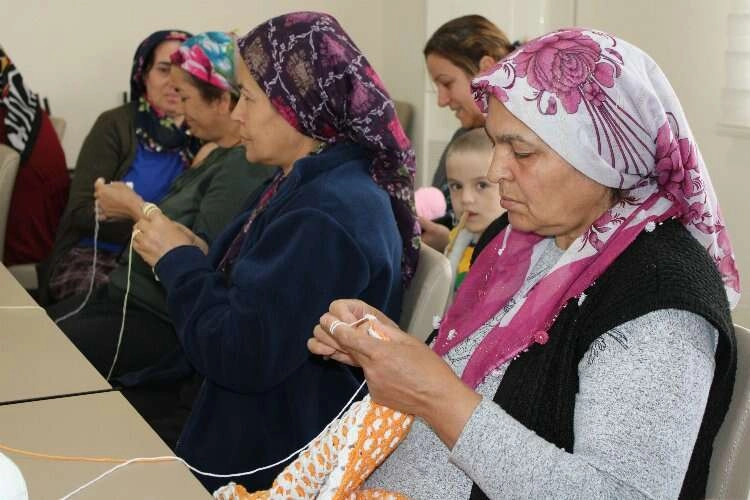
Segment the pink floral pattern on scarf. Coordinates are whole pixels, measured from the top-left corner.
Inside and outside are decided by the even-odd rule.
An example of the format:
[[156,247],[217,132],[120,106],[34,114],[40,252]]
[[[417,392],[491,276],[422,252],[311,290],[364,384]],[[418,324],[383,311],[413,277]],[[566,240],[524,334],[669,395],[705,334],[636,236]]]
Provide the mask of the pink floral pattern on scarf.
[[601,87],[611,88],[614,84],[614,75],[620,71],[621,58],[615,49],[608,49],[612,55],[604,55],[599,44],[583,33],[576,31],[565,31],[531,41],[523,47],[515,59],[516,63],[515,67],[517,77],[527,79],[529,85],[538,91],[535,96],[538,106],[545,91],[556,96],[549,98],[545,114],[555,114],[557,110],[555,97],[561,101],[566,113],[576,113],[582,100],[586,100],[595,106],[599,106],[605,101]]
[[[694,238],[708,251],[722,277],[731,307],[739,301],[739,279],[729,238],[708,172],[685,119],[679,100],[656,63],[639,49],[606,33],[574,29],[549,34],[526,44],[488,72],[474,79],[475,96],[486,110],[487,99],[495,97],[576,169],[605,186],[621,189],[623,199],[604,214],[568,248],[556,264],[527,295],[512,301],[532,264],[532,255],[545,238],[506,227],[481,253],[446,314],[433,347],[442,356],[471,335],[504,307],[508,312],[500,324],[492,329],[473,353],[461,377],[470,386],[477,387],[492,370],[536,343],[545,343],[548,330],[568,300],[583,296],[585,291],[643,231],[653,231],[656,225],[671,218],[678,218]],[[563,113],[556,106],[560,100]]]

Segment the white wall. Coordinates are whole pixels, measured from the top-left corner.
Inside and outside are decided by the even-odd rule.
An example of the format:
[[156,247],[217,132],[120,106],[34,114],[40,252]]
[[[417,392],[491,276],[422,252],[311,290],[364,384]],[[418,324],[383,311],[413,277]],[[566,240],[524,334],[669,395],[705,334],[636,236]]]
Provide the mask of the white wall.
[[127,2],[111,0],[0,0],[0,18],[2,22],[0,41],[23,75],[28,86],[33,90],[49,98],[52,113],[67,119],[67,128],[63,144],[69,166],[74,166],[82,142],[96,118],[101,112],[121,104],[123,91],[129,90],[129,76],[134,50],[144,37],[157,29],[177,28],[195,32],[214,30],[235,30],[242,35],[269,17],[295,10],[319,10],[334,14],[379,72],[383,65],[383,9],[381,3],[364,0],[275,0],[271,1],[225,0],[214,2],[202,0],[131,0]]
[[380,4],[383,10],[382,53],[383,64],[379,68],[381,76],[392,97],[412,104],[415,111],[410,133],[417,158],[417,183],[421,184],[422,162],[425,150],[421,139],[424,133],[425,116],[424,93],[425,72],[422,49],[425,42],[426,4],[424,0],[382,0],[370,2],[372,6]]

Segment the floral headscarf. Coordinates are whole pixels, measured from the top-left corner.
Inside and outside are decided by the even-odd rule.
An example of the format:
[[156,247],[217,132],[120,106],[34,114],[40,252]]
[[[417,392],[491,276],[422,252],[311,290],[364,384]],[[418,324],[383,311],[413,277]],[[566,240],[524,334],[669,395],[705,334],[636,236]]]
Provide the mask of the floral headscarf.
[[434,347],[441,356],[474,332],[502,307],[512,306],[502,323],[494,328],[473,354],[461,378],[475,388],[488,373],[535,342],[545,343],[548,329],[561,309],[573,297],[585,298],[584,292],[643,231],[653,231],[657,223],[676,217],[710,255],[722,277],[731,308],[739,302],[739,278],[727,232],[709,176],[679,102],[665,75],[652,59],[636,47],[607,34],[593,30],[569,29],[545,35],[522,46],[473,82],[477,100],[486,108],[488,96],[493,96],[577,170],[603,185],[623,190],[624,199],[602,215],[570,247],[526,297],[510,305],[509,301],[521,286],[531,263],[531,256],[544,239],[536,234],[519,232],[508,225],[481,253],[444,320]]
[[34,143],[41,123],[41,111],[37,94],[33,93],[25,86],[22,76],[0,45],[0,105],[6,109],[4,123],[6,128],[7,144],[18,152],[23,163],[31,152]]
[[276,17],[255,28],[237,41],[243,57],[251,73],[279,113],[302,134],[330,143],[345,140],[352,141],[371,151],[375,156],[370,170],[373,180],[388,193],[403,242],[402,273],[404,283],[408,284],[414,273],[418,259],[420,230],[414,210],[415,155],[396,115],[394,105],[377,74],[365,57],[335,19],[329,15],[311,12],[299,12]]
[[143,146],[150,151],[158,152],[165,151],[178,151],[185,165],[189,165],[200,144],[198,140],[186,133],[185,127],[177,126],[171,118],[162,114],[151,106],[146,95],[145,79],[146,63],[153,51],[163,42],[173,40],[184,42],[192,35],[188,32],[177,30],[166,30],[153,33],[142,42],[136,51],[133,61],[130,83],[131,90],[130,99],[136,110],[136,118],[135,123],[136,135]]
[[171,55],[171,62],[200,80],[220,89],[233,93],[238,94],[235,77],[234,64],[235,41],[229,34],[222,32],[206,32],[194,36],[185,41],[176,52]]

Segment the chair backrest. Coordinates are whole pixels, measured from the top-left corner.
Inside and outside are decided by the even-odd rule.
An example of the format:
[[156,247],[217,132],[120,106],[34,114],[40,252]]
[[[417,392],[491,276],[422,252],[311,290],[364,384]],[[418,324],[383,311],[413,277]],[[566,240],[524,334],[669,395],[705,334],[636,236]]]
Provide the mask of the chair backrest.
[[51,116],[50,120],[61,143],[65,134],[66,128],[66,123],[65,119],[59,117]]
[[414,112],[414,106],[408,102],[402,101],[394,101],[395,108],[397,116],[407,136],[411,137],[411,131]]
[[715,440],[708,478],[706,497],[720,499],[750,498],[750,330],[735,324],[735,332],[737,343],[737,367],[734,390],[727,414]]
[[13,149],[6,145],[0,144],[0,262],[4,255],[4,249],[7,221],[11,198],[20,162],[20,155]]
[[426,245],[422,243],[420,251],[419,263],[409,288],[405,291],[403,299],[400,326],[405,331],[422,340],[426,339],[433,329],[433,316],[442,316],[451,289],[451,270],[447,257]]

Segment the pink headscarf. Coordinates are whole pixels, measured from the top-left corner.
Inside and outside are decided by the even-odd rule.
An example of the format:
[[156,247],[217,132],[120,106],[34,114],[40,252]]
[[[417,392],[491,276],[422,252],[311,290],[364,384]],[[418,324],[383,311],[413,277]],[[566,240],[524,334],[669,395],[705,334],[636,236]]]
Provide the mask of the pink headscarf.
[[546,343],[547,332],[564,305],[573,297],[585,298],[584,292],[643,231],[650,231],[666,219],[677,218],[710,255],[722,277],[731,308],[739,301],[740,285],[732,249],[710,178],[679,102],[665,75],[651,58],[635,46],[600,31],[568,28],[530,41],[473,82],[477,101],[486,109],[488,96],[493,96],[577,170],[601,184],[624,190],[624,200],[600,216],[526,296],[509,303],[524,282],[534,254],[545,238],[506,227],[480,254],[443,321],[433,349],[441,356],[468,337],[504,307],[509,312],[474,351],[461,377],[467,384],[476,388],[492,370],[537,342]]

